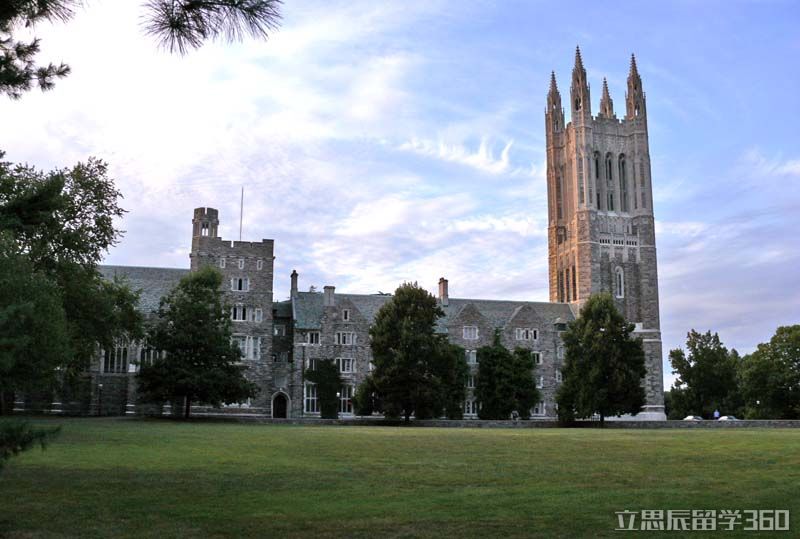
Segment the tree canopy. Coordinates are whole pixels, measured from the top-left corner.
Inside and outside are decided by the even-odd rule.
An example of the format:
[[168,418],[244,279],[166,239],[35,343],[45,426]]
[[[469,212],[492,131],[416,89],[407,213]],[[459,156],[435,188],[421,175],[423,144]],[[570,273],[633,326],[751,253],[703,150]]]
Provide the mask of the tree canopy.
[[768,343],[759,344],[757,350],[743,358],[741,366],[741,382],[747,417],[761,419],[800,419],[800,325],[779,327]]
[[482,419],[508,419],[513,411],[517,411],[522,419],[530,418],[530,410],[539,399],[539,393],[536,387],[533,371],[535,367],[532,352],[518,347],[512,353],[501,344],[500,330],[495,332],[493,344],[477,350],[478,374],[476,382],[475,395],[480,406],[478,415]]
[[320,407],[320,416],[324,419],[337,419],[340,404],[340,400],[338,394],[342,388],[342,380],[338,369],[334,361],[330,359],[322,359],[317,361],[314,369],[306,370],[305,377],[310,382],[315,384],[317,388],[317,396]]
[[71,168],[42,172],[31,167],[0,161],[0,280],[3,284],[0,312],[0,394],[0,414],[4,411],[6,396],[14,392],[50,388],[60,379],[70,382],[87,367],[98,346],[109,347],[117,339],[135,338],[141,335],[141,314],[137,311],[138,296],[123,282],[105,280],[97,270],[97,263],[122,235],[113,222],[125,213],[119,206],[120,194],[109,177],[105,163],[91,159]]
[[257,386],[244,377],[245,366],[241,364],[242,352],[232,340],[230,310],[223,302],[221,289],[222,275],[215,268],[205,267],[183,278],[175,288],[161,300],[156,319],[148,332],[148,344],[161,352],[151,363],[141,365],[137,377],[140,401],[161,403],[183,398],[184,417],[189,418],[192,402],[198,402],[218,406],[224,403],[242,402],[256,395]]
[[565,363],[562,370],[563,381],[557,392],[558,413],[560,418],[568,421],[574,418],[585,418],[598,413],[602,425],[605,417],[626,414],[637,414],[645,403],[645,392],[641,382],[646,374],[644,349],[641,340],[632,336],[634,325],[627,322],[616,308],[610,294],[604,293],[591,296],[584,305],[578,318],[569,324],[562,337],[565,345]]
[[398,288],[392,298],[381,307],[370,330],[374,369],[369,382],[375,389],[385,415],[389,417],[404,417],[407,422],[412,414],[419,419],[437,417],[446,412],[450,415],[458,415],[464,398],[467,370],[463,350],[449,343],[443,335],[435,334],[436,321],[444,314],[434,297],[416,284],[405,283]]
[[[150,0],[143,3],[144,14],[143,23],[145,32],[155,38],[159,44],[170,51],[182,54],[199,47],[208,40],[225,39],[229,41],[240,40],[247,35],[258,38],[266,38],[279,25],[281,0]],[[56,79],[66,77],[71,71],[65,63],[40,65],[35,62],[41,45],[38,37],[28,42],[14,38],[15,32],[22,28],[31,28],[45,22],[65,22],[73,17],[77,9],[83,4],[82,0],[4,0],[0,5],[0,93],[16,100],[36,85],[42,90],[53,89]]]
[[690,415],[699,415],[705,418],[712,418],[714,410],[718,410],[724,415],[739,415],[741,408],[738,375],[740,357],[735,350],[730,351],[725,347],[716,333],[707,332],[703,334],[692,329],[687,335],[686,350],[674,349],[670,351],[669,356],[673,371],[677,376],[671,390],[672,418],[677,419]]

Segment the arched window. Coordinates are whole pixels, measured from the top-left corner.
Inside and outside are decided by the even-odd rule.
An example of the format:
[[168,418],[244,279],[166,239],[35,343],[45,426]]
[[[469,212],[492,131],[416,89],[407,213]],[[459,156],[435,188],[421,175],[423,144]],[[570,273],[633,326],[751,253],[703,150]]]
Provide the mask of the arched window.
[[615,296],[618,298],[624,298],[624,270],[620,267],[615,267]]
[[620,205],[623,212],[628,212],[628,199],[625,155],[621,154],[618,159],[619,169],[618,173],[620,186]]
[[595,179],[599,181],[600,175],[600,167],[599,156],[600,158],[599,152],[594,152],[594,159],[595,175]]
[[605,160],[606,170],[606,182],[607,204],[606,209],[609,211],[614,211],[614,195],[613,178],[612,157],[610,153],[608,153]]

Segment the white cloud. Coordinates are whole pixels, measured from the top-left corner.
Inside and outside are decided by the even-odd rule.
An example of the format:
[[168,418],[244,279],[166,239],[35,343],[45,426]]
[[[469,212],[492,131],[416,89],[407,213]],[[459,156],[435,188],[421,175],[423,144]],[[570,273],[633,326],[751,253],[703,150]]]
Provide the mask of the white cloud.
[[472,151],[462,144],[452,144],[440,139],[436,141],[414,138],[398,146],[400,150],[412,151],[427,156],[471,167],[486,173],[494,175],[499,175],[510,171],[509,154],[514,140],[507,141],[500,152],[499,157],[495,157],[495,150],[490,144],[487,137],[483,137],[477,149]]

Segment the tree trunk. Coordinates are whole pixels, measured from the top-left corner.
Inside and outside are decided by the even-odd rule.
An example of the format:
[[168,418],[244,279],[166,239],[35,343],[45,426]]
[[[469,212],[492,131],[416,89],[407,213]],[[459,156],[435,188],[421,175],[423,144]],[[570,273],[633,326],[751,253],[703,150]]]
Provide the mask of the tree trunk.
[[185,398],[185,400],[184,419],[189,419],[190,415],[191,401],[190,397],[187,395]]
[[600,428],[604,428],[604,414],[601,413],[600,416]]
[[0,416],[6,415],[6,408],[5,404],[6,398],[5,392],[2,390],[0,390]]

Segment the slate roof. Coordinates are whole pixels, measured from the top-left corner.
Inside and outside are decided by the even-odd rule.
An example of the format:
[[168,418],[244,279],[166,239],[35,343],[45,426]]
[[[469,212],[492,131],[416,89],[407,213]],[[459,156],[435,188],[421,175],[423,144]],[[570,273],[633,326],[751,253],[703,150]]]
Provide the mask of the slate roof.
[[177,285],[181,278],[189,274],[189,269],[124,266],[99,266],[98,269],[105,279],[112,280],[117,276],[126,279],[133,290],[140,292],[140,298],[139,309],[147,315],[157,309],[161,298],[173,289]]
[[[437,323],[437,331],[444,333],[450,320],[456,317],[466,305],[473,304],[479,312],[489,320],[493,327],[504,327],[517,311],[524,306],[531,306],[541,317],[554,323],[560,318],[565,322],[572,321],[575,317],[569,305],[560,303],[450,298],[448,307],[442,307],[446,315]],[[299,329],[320,329],[323,312],[323,293],[309,292],[299,292],[294,301],[295,327]],[[334,294],[337,304],[343,299],[348,299],[371,323],[382,305],[391,299],[391,295]]]

